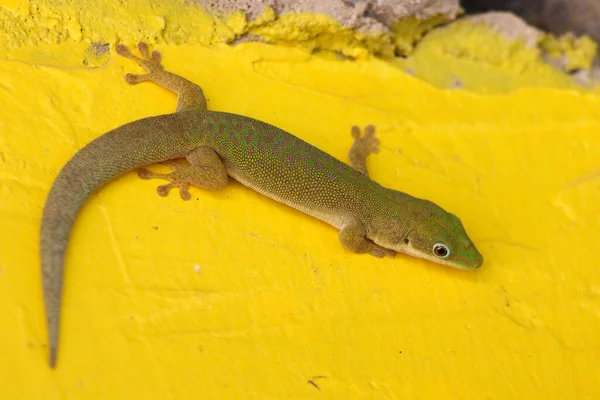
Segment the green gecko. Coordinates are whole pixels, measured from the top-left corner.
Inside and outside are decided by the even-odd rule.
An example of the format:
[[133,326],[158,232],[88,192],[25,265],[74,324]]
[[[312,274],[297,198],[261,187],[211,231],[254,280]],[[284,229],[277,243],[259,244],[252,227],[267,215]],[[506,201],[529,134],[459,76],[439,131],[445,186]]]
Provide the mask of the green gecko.
[[[405,193],[384,187],[369,178],[366,163],[367,155],[379,152],[373,126],[367,126],[362,135],[358,127],[352,127],[353,144],[349,152],[349,166],[289,133],[269,124],[245,116],[222,112],[208,111],[206,99],[200,86],[163,69],[160,52],[150,52],[147,44],[139,43],[138,48],[143,58],[136,57],[123,44],[116,47],[117,53],[143,67],[149,73],[142,75],[126,74],[128,84],[150,81],[176,93],[178,99],[175,113],[144,118],[121,126],[97,138],[78,151],[59,172],[47,197],[41,223],[40,242],[42,281],[49,339],[49,363],[52,368],[56,367],[59,336],[59,324],[65,255],[72,226],[80,209],[90,194],[112,179],[126,172],[159,162],[169,165],[174,170],[167,174],[158,174],[142,168],[138,173],[142,179],[160,178],[171,182],[158,187],[158,195],[165,196],[176,186],[183,200],[190,200],[189,184],[214,191],[225,188],[229,176],[251,189],[321,220],[339,229],[339,240],[346,249],[360,254],[367,253],[376,257],[393,256],[399,252],[456,268],[472,270],[480,266],[484,260],[469,238],[459,218],[429,201],[413,197]],[[173,163],[174,159],[187,159],[187,165]]]

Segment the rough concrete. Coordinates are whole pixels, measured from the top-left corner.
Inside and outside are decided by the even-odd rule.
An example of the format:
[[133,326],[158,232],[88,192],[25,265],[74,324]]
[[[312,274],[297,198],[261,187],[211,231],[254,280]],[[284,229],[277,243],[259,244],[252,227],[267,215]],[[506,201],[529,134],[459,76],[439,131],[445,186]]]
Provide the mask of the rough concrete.
[[559,35],[568,32],[572,32],[578,35],[587,34],[596,41],[600,43],[600,1],[596,0],[529,0],[525,1],[519,0],[463,0],[462,3],[468,12],[478,12],[492,10],[505,10],[510,11],[522,17],[529,23],[549,32]]
[[488,13],[473,15],[464,18],[476,22],[481,22],[486,24],[508,39],[520,40],[530,47],[536,47],[543,33],[543,32],[536,28],[527,24],[523,19],[509,12],[488,12]]
[[[356,57],[357,48],[364,48],[363,52],[384,56],[408,56],[426,32],[445,22],[456,19],[461,10],[459,0],[243,0],[190,0],[214,13],[226,15],[239,10],[245,12],[248,20],[253,21],[269,6],[277,16],[306,13],[327,15],[346,27],[358,32],[383,33],[374,41],[369,42],[366,36],[352,36],[338,42],[330,40],[333,35],[343,36],[343,31],[332,32],[330,26],[316,23],[311,25],[302,20],[296,22],[295,29],[303,34],[294,39],[297,44],[301,42],[310,49],[325,49],[347,56]],[[527,10],[522,18],[511,12],[491,12],[464,16],[460,18],[487,25],[508,39],[522,41],[526,46],[537,49],[544,60],[564,72],[575,73],[581,70],[589,71],[594,54],[593,43],[579,43],[576,37],[553,38],[542,30],[530,24],[534,14],[545,15],[560,20],[557,15],[564,11],[564,15],[574,21],[585,13],[578,9],[587,0],[577,0],[569,7],[557,0],[537,0],[530,2],[491,2],[501,9],[502,3],[511,3],[513,8]],[[234,43],[242,41],[262,41],[275,43],[286,42],[289,38],[286,30],[278,26],[266,25],[247,32],[237,37]],[[584,78],[576,77],[579,82],[596,81],[596,74],[586,73]],[[600,0],[589,10],[591,15],[600,10]],[[564,24],[549,31],[560,34],[566,25]],[[600,23],[591,28],[600,30]],[[582,27],[574,32],[581,33]]]
[[[579,41],[571,34],[557,39],[552,37],[545,32],[529,24],[522,18],[510,12],[489,12],[485,13],[465,16],[463,19],[484,23],[506,38],[523,42],[529,47],[539,49],[544,60],[555,67],[565,72],[572,73],[578,82],[586,84],[597,81],[597,68],[591,65],[593,58],[593,51],[589,50],[584,46],[575,42]],[[564,49],[558,50],[557,43],[567,43],[571,45],[565,45]]]
[[454,19],[460,10],[459,0],[294,0],[195,0],[195,2],[210,10],[226,13],[241,10],[247,13],[249,20],[261,14],[267,6],[272,8],[276,14],[309,12],[329,15],[343,25],[362,31],[373,32],[388,32],[393,24],[403,18],[411,16],[420,19],[426,19],[438,15],[443,15],[450,19]]

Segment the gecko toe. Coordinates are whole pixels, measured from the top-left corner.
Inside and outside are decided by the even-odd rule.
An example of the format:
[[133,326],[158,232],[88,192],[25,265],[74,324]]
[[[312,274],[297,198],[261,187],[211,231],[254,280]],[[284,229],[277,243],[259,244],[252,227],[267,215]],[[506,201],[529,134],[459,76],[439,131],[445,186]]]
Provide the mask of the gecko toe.
[[149,57],[149,47],[147,43],[145,42],[139,42],[137,46],[139,51],[145,59],[148,59]]
[[161,178],[163,176],[157,176],[157,174],[145,168],[141,168],[137,170],[138,176],[138,177],[145,180],[157,178]]
[[150,49],[148,44],[145,42],[142,42],[138,43],[138,49],[142,56],[145,60],[150,62],[155,65],[160,66],[162,59],[162,54],[159,52],[155,50],[150,53]]
[[142,168],[137,171],[138,177],[145,180],[150,179],[151,179],[151,176],[152,172],[144,168]]
[[155,50],[152,52],[152,56],[151,59],[153,63],[160,65],[162,61],[162,54],[159,52]]
[[130,74],[126,74],[125,78],[128,84],[137,84],[145,81],[151,80],[150,74],[144,74],[142,75],[134,74],[128,73]]
[[368,144],[368,149],[370,153],[379,153],[379,144],[380,144],[379,140],[373,137],[369,143]]
[[115,51],[120,55],[125,57],[128,58],[134,57],[132,53],[130,51],[125,45],[120,43],[115,47]]
[[385,249],[385,256],[393,258],[394,256],[395,258],[396,253],[395,251],[387,249]]
[[181,199],[185,201],[189,201],[191,199],[191,195],[188,189],[189,189],[189,184],[185,183],[179,186],[180,195]]
[[396,253],[395,251],[385,248],[375,244],[372,244],[368,251],[369,253],[370,254],[374,256],[379,258],[388,257],[394,257]]
[[158,195],[162,197],[166,197],[173,188],[177,186],[177,185],[173,183],[169,183],[169,184],[162,185],[157,187],[157,191]]
[[115,51],[120,55],[135,62],[140,65],[143,65],[144,60],[136,56],[132,53],[128,47],[123,44],[119,44],[115,47]]

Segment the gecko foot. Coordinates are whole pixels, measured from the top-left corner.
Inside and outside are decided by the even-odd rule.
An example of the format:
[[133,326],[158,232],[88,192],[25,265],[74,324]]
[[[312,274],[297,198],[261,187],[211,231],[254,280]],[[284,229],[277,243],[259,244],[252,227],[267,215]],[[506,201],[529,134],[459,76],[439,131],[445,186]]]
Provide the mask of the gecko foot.
[[162,55],[157,51],[150,52],[148,44],[144,42],[140,42],[138,45],[138,49],[143,58],[140,58],[132,54],[130,50],[124,44],[118,44],[116,47],[116,52],[120,55],[133,61],[144,68],[148,73],[142,75],[128,73],[125,77],[126,81],[130,84],[134,84],[153,79],[156,74],[161,73],[164,69],[161,63]]
[[385,257],[386,256],[390,257],[394,257],[396,253],[395,251],[385,248],[373,243],[370,248],[369,247],[368,253],[376,257],[381,258]]
[[180,196],[182,199],[186,201],[191,199],[191,195],[189,191],[189,187],[190,183],[187,171],[191,166],[182,165],[168,161],[161,163],[172,168],[173,172],[165,174],[156,173],[144,168],[138,169],[138,176],[142,179],[164,179],[172,182],[164,185],[158,186],[157,191],[158,194],[163,197],[167,196],[172,188],[179,188]]
[[354,151],[360,154],[365,157],[369,154],[379,152],[379,140],[375,136],[375,127],[372,125],[367,125],[364,129],[362,137],[361,138],[360,128],[357,126],[353,126],[351,132],[354,139],[353,147]]
[[359,126],[353,126],[351,131],[354,141],[348,153],[350,165],[356,170],[367,176],[369,175],[366,164],[367,156],[372,153],[379,153],[379,141],[375,136],[375,128],[373,125],[369,125],[364,128],[364,131],[362,137]]

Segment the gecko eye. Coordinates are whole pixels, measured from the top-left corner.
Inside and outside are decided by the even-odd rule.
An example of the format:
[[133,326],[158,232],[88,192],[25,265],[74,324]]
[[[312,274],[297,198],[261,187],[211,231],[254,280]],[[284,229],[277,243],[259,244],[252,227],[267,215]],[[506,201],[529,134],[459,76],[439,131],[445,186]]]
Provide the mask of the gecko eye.
[[433,245],[433,252],[437,257],[442,258],[447,258],[450,254],[450,250],[445,244],[438,242]]

